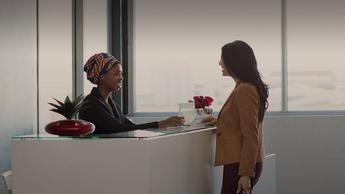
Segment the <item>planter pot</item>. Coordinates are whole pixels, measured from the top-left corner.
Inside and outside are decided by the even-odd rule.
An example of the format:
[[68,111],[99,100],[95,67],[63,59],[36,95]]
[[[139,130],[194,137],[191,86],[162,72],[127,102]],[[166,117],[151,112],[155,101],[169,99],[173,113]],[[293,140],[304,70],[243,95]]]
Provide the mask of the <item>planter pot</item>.
[[77,120],[68,119],[64,120],[61,120],[50,123],[46,125],[45,130],[49,133],[54,135],[67,136],[77,136],[86,135],[92,133],[95,129],[95,125],[90,122],[82,120]]

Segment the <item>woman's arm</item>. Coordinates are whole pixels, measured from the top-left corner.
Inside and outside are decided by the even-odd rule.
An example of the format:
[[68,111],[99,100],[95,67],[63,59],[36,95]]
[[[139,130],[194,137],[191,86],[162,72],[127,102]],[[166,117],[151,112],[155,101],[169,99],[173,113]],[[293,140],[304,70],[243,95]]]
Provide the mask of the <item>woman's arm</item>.
[[217,121],[217,118],[216,118],[212,116],[208,116],[208,117],[203,118],[201,122],[202,123],[207,126],[209,126],[216,125]]
[[245,84],[238,86],[238,90],[236,92],[235,98],[237,105],[239,113],[240,125],[240,129],[242,134],[243,140],[242,144],[241,157],[239,163],[240,164],[239,169],[239,175],[250,177],[255,177],[255,168],[257,155],[257,151],[259,148],[259,133],[258,135],[259,126],[258,119],[259,101],[257,92],[255,87]]
[[136,124],[125,116],[124,117],[124,123],[128,125],[136,125],[138,128],[137,129],[155,128],[158,128],[158,122],[154,121],[156,122],[152,122],[141,124]]
[[138,129],[149,128],[157,128],[159,123],[155,122],[139,125],[137,125],[130,121],[125,117],[124,116],[125,121],[126,122],[122,123],[117,119],[115,118],[101,106],[96,106],[92,105],[94,106],[84,106],[81,110],[79,114],[79,118],[86,120],[95,124],[96,128],[95,134],[96,133],[112,133],[129,131]]

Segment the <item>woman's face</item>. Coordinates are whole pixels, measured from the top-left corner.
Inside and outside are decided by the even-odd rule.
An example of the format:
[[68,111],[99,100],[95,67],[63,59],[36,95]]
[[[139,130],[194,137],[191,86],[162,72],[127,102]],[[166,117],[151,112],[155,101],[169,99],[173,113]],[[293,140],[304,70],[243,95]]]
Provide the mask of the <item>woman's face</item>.
[[219,62],[220,67],[221,65],[222,71],[222,75],[225,76],[231,76],[231,75],[225,67],[225,65],[223,61],[222,56]]
[[111,91],[118,91],[121,89],[122,85],[123,77],[122,72],[123,74],[122,65],[120,64],[115,64],[114,66],[110,68],[108,72],[101,78],[99,84],[103,86],[107,89]]

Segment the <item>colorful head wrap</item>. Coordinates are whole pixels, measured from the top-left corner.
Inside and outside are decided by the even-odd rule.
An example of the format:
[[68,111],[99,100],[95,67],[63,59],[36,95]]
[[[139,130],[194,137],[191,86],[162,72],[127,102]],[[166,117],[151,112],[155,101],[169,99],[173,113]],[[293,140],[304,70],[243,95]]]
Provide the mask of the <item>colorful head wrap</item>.
[[84,66],[84,70],[87,74],[87,79],[93,83],[94,84],[98,84],[98,82],[101,77],[102,76],[107,73],[110,68],[115,64],[118,64],[119,62],[116,58],[111,55],[107,53],[99,53],[90,57]]

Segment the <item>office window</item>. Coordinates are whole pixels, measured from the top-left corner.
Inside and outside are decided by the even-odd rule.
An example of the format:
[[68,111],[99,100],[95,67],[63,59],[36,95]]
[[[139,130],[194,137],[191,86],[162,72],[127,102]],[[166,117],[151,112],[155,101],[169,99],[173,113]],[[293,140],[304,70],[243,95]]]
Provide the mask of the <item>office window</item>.
[[221,48],[224,44],[238,39],[243,40],[251,45],[256,55],[259,69],[263,75],[263,79],[270,85],[270,110],[280,110],[281,104],[281,2],[276,0],[252,1],[242,1],[228,0],[224,1],[198,0],[149,0],[141,1],[134,1],[134,72],[135,112],[177,112],[177,103],[187,101],[195,95],[208,95],[214,97],[215,101],[212,107],[218,112],[235,85],[230,77],[222,77],[221,69],[218,64],[221,52]]
[[287,3],[287,21],[288,83],[288,100],[289,110],[345,110],[345,70],[344,66],[345,40],[345,25],[344,21],[345,15],[345,1],[333,0],[328,1],[302,0],[289,0]]

